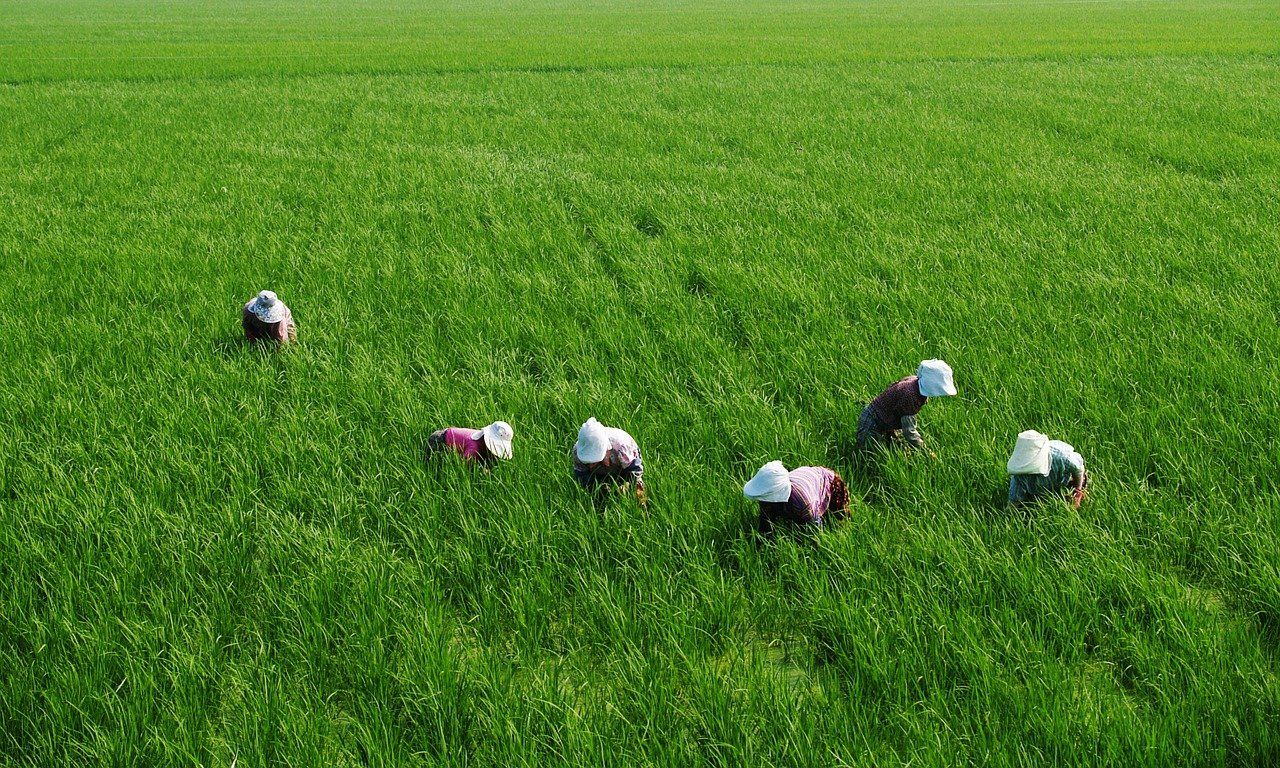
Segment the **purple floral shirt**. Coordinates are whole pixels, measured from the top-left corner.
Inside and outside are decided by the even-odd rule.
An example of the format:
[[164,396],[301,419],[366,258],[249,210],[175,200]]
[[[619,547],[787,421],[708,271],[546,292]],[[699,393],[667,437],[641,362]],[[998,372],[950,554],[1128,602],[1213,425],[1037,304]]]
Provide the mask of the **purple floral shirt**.
[[643,463],[638,445],[632,436],[622,430],[614,428],[607,428],[609,436],[610,446],[601,462],[584,463],[573,454],[573,473],[581,485],[589,485],[601,481],[624,482],[633,482],[643,487]]
[[297,334],[290,310],[286,306],[283,320],[273,323],[264,322],[253,313],[250,308],[254,302],[250,301],[245,305],[242,315],[242,325],[245,337],[249,341],[255,341],[260,339],[284,343],[296,339]]
[[803,466],[790,472],[791,491],[788,501],[774,503],[760,502],[762,527],[767,527],[775,521],[783,520],[800,524],[820,524],[832,513],[843,513],[848,507],[848,491],[841,477],[834,471],[825,467]]

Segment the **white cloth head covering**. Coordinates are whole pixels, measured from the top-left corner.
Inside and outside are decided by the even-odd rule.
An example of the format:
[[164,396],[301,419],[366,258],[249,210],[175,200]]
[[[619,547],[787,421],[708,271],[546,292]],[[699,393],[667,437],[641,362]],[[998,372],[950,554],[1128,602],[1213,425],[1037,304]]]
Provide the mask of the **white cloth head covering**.
[[592,417],[585,422],[580,429],[575,447],[575,454],[579,460],[585,463],[595,463],[604,459],[609,447],[609,437],[606,428],[596,419]]
[[1082,455],[1074,449],[1074,447],[1068,443],[1058,440],[1049,440],[1049,446],[1052,452],[1056,452],[1064,456],[1069,463],[1079,470],[1084,470],[1084,460]]
[[1036,474],[1045,476],[1049,474],[1051,457],[1050,442],[1047,436],[1035,430],[1022,431],[1018,436],[1014,450],[1007,463],[1007,470],[1009,474],[1020,475]]
[[272,290],[263,290],[250,302],[249,311],[264,323],[275,323],[283,320],[287,311],[287,307]]
[[511,459],[513,454],[513,443],[514,431],[510,424],[504,421],[497,421],[480,430],[473,436],[477,439],[482,439],[485,445],[492,454],[501,459]]
[[917,369],[918,383],[921,395],[928,397],[953,396],[958,393],[954,383],[952,368],[942,360],[932,359],[922,361]]
[[789,472],[781,461],[776,460],[763,465],[753,477],[743,486],[743,492],[746,497],[755,501],[770,502],[784,502],[789,499],[791,491]]

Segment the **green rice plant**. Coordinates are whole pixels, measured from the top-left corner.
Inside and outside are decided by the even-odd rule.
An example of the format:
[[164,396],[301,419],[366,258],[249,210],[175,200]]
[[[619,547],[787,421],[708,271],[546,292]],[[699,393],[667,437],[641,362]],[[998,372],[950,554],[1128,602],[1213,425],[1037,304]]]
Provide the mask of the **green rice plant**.
[[[0,13],[0,605],[0,765],[953,765],[1273,765],[1280,754],[1280,584],[1279,307],[1280,12],[1270,3],[1149,2],[569,3],[135,2],[9,0]],[[850,519],[818,534],[758,539],[741,483],[770,459],[835,467],[854,493]],[[951,362],[961,394],[926,406],[921,425],[938,459],[895,453],[874,461],[854,456],[853,425],[869,398],[931,356]],[[1073,442],[1096,478],[1086,505],[1006,509],[1004,461],[1021,428]],[[588,416],[630,430],[643,448],[652,504],[584,494],[571,479],[569,449]],[[422,456],[430,431],[502,418],[516,427],[515,457],[488,473]],[[239,306],[268,286],[294,308],[300,342],[279,352],[240,342]]]

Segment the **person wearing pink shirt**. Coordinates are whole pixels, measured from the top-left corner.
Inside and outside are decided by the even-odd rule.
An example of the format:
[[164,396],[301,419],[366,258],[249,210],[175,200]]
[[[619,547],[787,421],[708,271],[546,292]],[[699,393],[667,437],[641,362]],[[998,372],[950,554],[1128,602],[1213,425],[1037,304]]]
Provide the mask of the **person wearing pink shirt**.
[[634,438],[623,430],[602,425],[597,419],[591,418],[581,427],[573,453],[573,474],[582,487],[593,488],[603,485],[613,486],[625,491],[633,485],[637,499],[643,507],[648,503],[643,477],[644,469],[639,447]]
[[430,435],[427,442],[427,451],[428,457],[444,452],[454,452],[467,461],[488,465],[500,460],[509,460],[513,454],[513,427],[504,421],[497,421],[481,429],[450,427],[439,430]]
[[820,529],[826,521],[846,516],[849,504],[848,488],[838,473],[826,467],[803,466],[789,472],[781,461],[773,461],[764,465],[742,489],[746,497],[759,503],[760,511],[758,526],[762,533],[770,533],[776,524],[783,523]]
[[289,307],[270,290],[263,290],[256,297],[245,304],[242,313],[242,326],[245,338],[250,342],[262,340],[285,344],[297,339],[297,330]]

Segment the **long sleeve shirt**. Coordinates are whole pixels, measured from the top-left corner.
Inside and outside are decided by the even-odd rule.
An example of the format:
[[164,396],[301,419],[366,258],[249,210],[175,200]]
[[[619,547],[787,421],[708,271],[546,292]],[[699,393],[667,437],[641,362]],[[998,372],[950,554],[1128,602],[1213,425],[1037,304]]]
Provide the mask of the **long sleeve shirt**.
[[775,521],[785,521],[800,524],[821,524],[828,514],[846,511],[848,504],[848,491],[841,477],[834,471],[825,467],[804,466],[790,472],[791,493],[786,502],[760,502],[761,528],[768,529]]
[[573,457],[573,470],[575,478],[584,486],[606,481],[619,483],[632,482],[643,487],[643,463],[638,445],[632,436],[620,429],[606,427],[610,445],[604,457],[600,462],[588,463],[582,462],[575,453]]
[[923,440],[919,432],[916,418],[928,399],[920,393],[917,376],[911,375],[889,386],[869,404],[869,408],[874,416],[879,430],[888,435],[900,429],[905,439],[914,447],[923,447]]
[[1009,495],[1009,503],[1014,504],[1027,503],[1052,493],[1083,488],[1085,483],[1085,472],[1083,456],[1073,450],[1067,450],[1066,444],[1055,441],[1050,441],[1050,470],[1048,475],[1030,474],[1016,474],[1010,476]]
[[431,450],[452,450],[467,460],[472,461],[487,462],[494,459],[477,430],[457,427],[450,427],[434,432],[428,439],[428,445]]
[[245,337],[249,341],[266,340],[284,343],[294,340],[297,334],[290,311],[286,306],[284,318],[280,321],[273,323],[267,323],[258,318],[250,309],[254,301],[250,301],[245,306],[242,313],[242,325]]

